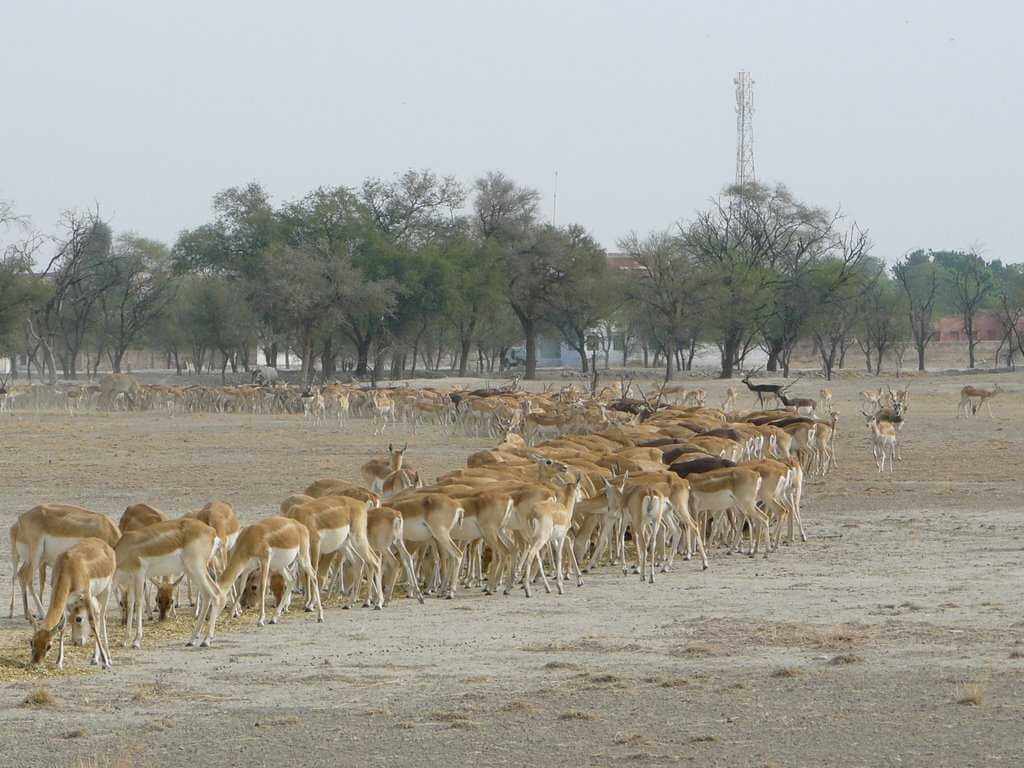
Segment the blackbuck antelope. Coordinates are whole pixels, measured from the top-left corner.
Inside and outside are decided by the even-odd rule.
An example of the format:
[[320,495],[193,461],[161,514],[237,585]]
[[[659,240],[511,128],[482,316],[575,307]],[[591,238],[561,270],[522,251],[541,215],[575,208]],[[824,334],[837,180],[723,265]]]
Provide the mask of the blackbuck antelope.
[[873,414],[862,411],[870,436],[873,454],[879,473],[884,471],[885,462],[888,455],[890,472],[894,471],[894,463],[897,457],[897,427],[893,422],[879,419]]
[[364,480],[373,492],[380,494],[386,479],[394,473],[403,469],[404,456],[408,448],[407,443],[400,449],[389,443],[388,448],[388,457],[371,459],[362,466],[360,471]]
[[93,663],[108,669],[112,667],[107,642],[106,615],[116,563],[114,552],[107,542],[89,537],[80,540],[60,554],[54,562],[53,590],[49,609],[41,621],[33,620],[35,631],[30,641],[32,665],[40,663],[51,649],[54,635],[58,636],[59,645],[57,666],[62,670],[64,662],[64,632],[69,614],[79,604],[83,604],[95,641]]
[[[296,520],[275,515],[243,528],[230,555],[227,566],[216,584],[223,592],[240,580],[242,589],[251,572],[260,573],[259,617],[256,626],[266,625],[266,595],[272,573],[279,573],[285,581],[285,590],[269,622],[274,625],[279,621],[294,582],[290,567],[296,562],[307,584],[312,585],[313,603],[318,623],[324,620],[317,575],[311,561],[310,536],[307,528]],[[223,601],[214,601],[200,616],[205,619],[205,632],[200,645],[209,646],[214,639],[217,619],[224,605]],[[232,613],[239,616],[241,607],[237,596],[232,605]]]
[[822,388],[819,392],[819,397],[823,407],[827,412],[831,413],[833,408],[832,409],[833,392],[831,388]]
[[963,387],[960,392],[961,398],[957,410],[957,418],[963,417],[968,418],[976,415],[983,405],[988,409],[990,418],[993,418],[990,401],[1003,391],[999,384],[995,384],[993,388],[989,390],[968,386]]
[[[25,617],[42,616],[44,612],[40,597],[45,587],[45,567],[54,565],[58,557],[77,543],[87,538],[97,538],[113,548],[120,537],[120,532],[111,520],[103,515],[75,506],[59,504],[39,505],[21,515],[12,530],[12,555],[21,589]],[[37,572],[40,578],[40,593],[36,592],[33,581]],[[32,598],[34,614],[30,614],[28,597]]]
[[[141,648],[143,629],[143,603],[147,580],[185,576],[199,589],[201,610],[211,605],[222,606],[225,599],[216,583],[209,576],[208,567],[214,556],[217,542],[217,533],[211,526],[190,517],[154,523],[127,533],[119,540],[115,548],[117,563],[117,583],[126,589],[128,626],[124,640],[124,647]],[[190,646],[200,642],[202,620],[197,618]]]

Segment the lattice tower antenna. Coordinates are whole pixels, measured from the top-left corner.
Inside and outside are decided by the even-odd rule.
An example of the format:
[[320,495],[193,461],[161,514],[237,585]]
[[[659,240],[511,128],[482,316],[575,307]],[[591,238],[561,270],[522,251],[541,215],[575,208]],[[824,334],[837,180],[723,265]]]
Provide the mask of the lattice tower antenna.
[[753,116],[754,111],[753,100],[753,86],[754,82],[749,72],[740,71],[734,79],[736,96],[737,134],[736,167],[735,184],[740,185],[756,181],[754,157]]

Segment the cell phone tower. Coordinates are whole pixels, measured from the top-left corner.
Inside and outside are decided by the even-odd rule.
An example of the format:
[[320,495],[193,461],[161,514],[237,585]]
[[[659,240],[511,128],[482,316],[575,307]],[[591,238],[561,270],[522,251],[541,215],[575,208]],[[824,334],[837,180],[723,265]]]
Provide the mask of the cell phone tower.
[[741,185],[756,181],[754,162],[753,116],[754,111],[753,100],[753,86],[754,82],[749,72],[740,71],[734,79],[736,98],[737,132],[736,169],[735,185]]

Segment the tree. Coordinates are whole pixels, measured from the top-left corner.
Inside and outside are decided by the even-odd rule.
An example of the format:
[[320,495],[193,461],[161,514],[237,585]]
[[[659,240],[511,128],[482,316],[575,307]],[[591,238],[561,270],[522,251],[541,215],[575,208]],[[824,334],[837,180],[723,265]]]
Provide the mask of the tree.
[[472,345],[477,339],[480,328],[484,325],[487,314],[503,301],[503,284],[501,272],[501,258],[497,244],[492,241],[480,241],[467,235],[451,241],[443,252],[446,266],[444,289],[444,313],[455,334],[458,354],[458,376],[467,376]]
[[241,300],[230,278],[217,275],[193,276],[183,287],[186,332],[191,344],[197,373],[201,372],[206,353],[211,350],[218,350],[222,356],[221,379],[226,382],[226,369],[233,358],[253,341],[254,315],[247,302]]
[[[22,332],[34,306],[44,301],[48,292],[46,281],[33,275],[34,258],[44,242],[42,235],[32,229],[27,219],[15,213],[12,204],[0,200],[0,234],[14,235],[13,239],[4,238],[0,243],[0,355],[16,352],[20,348],[29,353],[24,344]],[[11,353],[12,373],[16,373],[16,355]],[[31,365],[28,372],[31,377]]]
[[165,306],[173,297],[174,288],[169,271],[169,251],[163,244],[132,234],[122,234],[115,239],[108,257],[98,267],[103,282],[110,287],[99,296],[99,320],[104,340],[109,347],[110,362],[113,372],[120,372],[124,354],[160,316]]
[[925,355],[928,344],[935,338],[935,332],[933,316],[941,282],[939,268],[932,260],[929,254],[919,250],[908,254],[892,268],[893,275],[901,287],[907,300],[906,305],[911,333],[918,358],[918,371],[925,371]]
[[665,232],[653,234],[642,240],[634,233],[620,241],[619,247],[639,265],[637,270],[631,270],[625,284],[626,295],[632,304],[634,319],[646,333],[664,352],[666,360],[665,380],[671,380],[675,370],[675,351],[678,340],[695,335],[694,330],[704,307],[704,299],[711,288],[700,273],[699,265],[687,248],[684,238]]
[[[720,350],[723,378],[731,377],[735,366],[740,364],[767,323],[781,268],[789,267],[802,280],[799,264],[818,255],[824,241],[833,236],[832,228],[839,215],[830,217],[823,211],[800,202],[783,186],[769,187],[754,183],[729,188],[682,230],[684,241],[705,277],[705,309],[703,317]],[[799,325],[804,317],[790,314],[790,318]]]
[[969,368],[975,368],[975,353],[978,342],[976,337],[975,320],[978,312],[994,291],[994,284],[992,271],[981,256],[974,252],[954,252],[941,259],[936,255],[933,259],[944,267],[943,274],[946,279],[950,297],[960,317],[968,343],[968,356]]
[[554,264],[558,252],[556,230],[537,225],[537,217],[540,195],[536,190],[519,186],[499,172],[490,172],[474,183],[475,195],[473,203],[475,229],[482,240],[488,241],[500,259],[505,298],[521,325],[526,345],[525,379],[536,379],[537,341],[546,310],[549,293],[561,276]]
[[857,342],[865,356],[868,373],[880,375],[885,355],[895,345],[903,342],[909,333],[906,317],[905,301],[898,285],[880,271],[877,278],[868,287],[863,296],[863,308],[857,333]]
[[557,257],[558,267],[564,277],[554,287],[549,296],[549,319],[560,332],[567,344],[580,355],[582,372],[588,372],[588,351],[586,347],[587,336],[606,318],[610,317],[618,305],[620,292],[609,270],[605,250],[579,225],[571,225],[563,230],[559,230],[560,252]]

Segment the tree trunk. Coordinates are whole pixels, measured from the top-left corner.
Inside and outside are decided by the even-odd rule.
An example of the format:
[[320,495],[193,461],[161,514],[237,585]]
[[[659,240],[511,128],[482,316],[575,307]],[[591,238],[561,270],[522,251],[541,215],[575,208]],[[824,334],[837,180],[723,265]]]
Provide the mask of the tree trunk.
[[121,373],[121,364],[125,350],[116,347],[112,350],[113,356],[111,361],[112,365],[112,373]]
[[780,348],[774,344],[769,344],[768,355],[766,366],[766,372],[777,372],[778,368]]
[[665,356],[666,360],[665,375],[665,381],[667,382],[672,380],[674,375],[674,367],[676,350],[674,348],[674,340],[668,338],[665,343]]
[[466,337],[461,340],[460,348],[458,376],[463,377],[467,376],[468,362],[468,357],[470,353],[472,341],[470,337]]
[[312,329],[309,327],[302,330],[302,359],[301,380],[303,387],[309,387],[312,380],[313,346]]
[[976,364],[975,357],[975,344],[973,330],[967,332],[968,341],[969,361],[969,369],[974,369]]
[[356,345],[357,357],[357,362],[355,372],[355,376],[366,376],[368,372],[368,367],[369,353],[371,342],[369,338],[358,340]]
[[721,365],[722,369],[720,378],[725,379],[733,378],[734,364],[738,350],[739,344],[738,339],[731,336],[725,339],[721,349]]
[[537,368],[537,333],[534,321],[521,318],[521,323],[525,337],[526,357],[524,378],[527,380],[535,380]]
[[925,357],[926,345],[918,343],[916,346],[917,347],[918,361],[918,369],[921,373],[925,371]]

